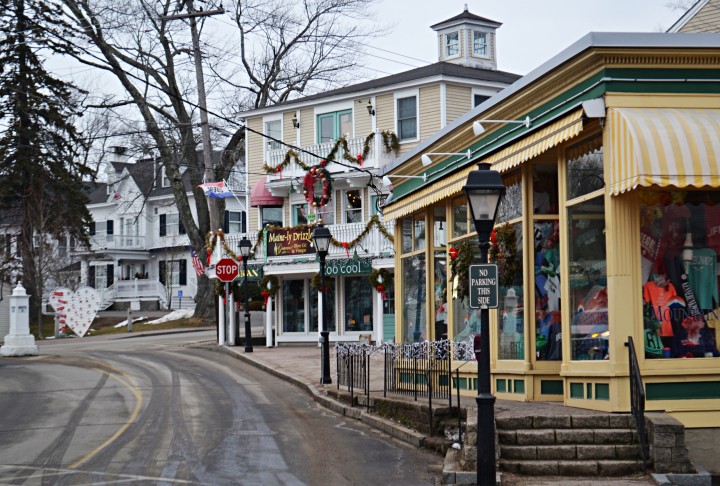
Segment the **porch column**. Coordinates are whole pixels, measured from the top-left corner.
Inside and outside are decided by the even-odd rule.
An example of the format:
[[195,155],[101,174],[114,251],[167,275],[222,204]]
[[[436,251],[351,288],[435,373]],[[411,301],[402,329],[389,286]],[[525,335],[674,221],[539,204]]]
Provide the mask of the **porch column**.
[[273,298],[269,296],[267,301],[265,318],[266,322],[266,347],[273,347],[273,335],[272,337],[273,329],[273,311],[272,313],[273,305]]

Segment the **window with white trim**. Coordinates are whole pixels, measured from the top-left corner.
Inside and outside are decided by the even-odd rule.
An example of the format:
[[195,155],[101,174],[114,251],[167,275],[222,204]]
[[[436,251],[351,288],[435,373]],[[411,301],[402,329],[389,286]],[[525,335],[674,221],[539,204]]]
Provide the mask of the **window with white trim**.
[[488,57],[488,34],[485,32],[474,31],[472,34],[472,50],[473,56],[482,57]]
[[330,113],[317,114],[317,143],[331,142],[339,138],[344,135],[352,136],[353,129],[352,116],[352,110],[343,110]]
[[417,96],[411,96],[396,99],[397,127],[398,137],[400,141],[407,140],[413,140],[418,138]]
[[344,191],[343,205],[344,207],[344,223],[358,223],[363,221],[362,208],[362,190],[355,189]]
[[[265,124],[265,134],[278,140],[282,140],[282,122],[281,118],[276,120],[266,121]],[[267,144],[267,150],[276,150],[281,148],[282,146],[280,143],[266,138]]]
[[458,32],[453,32],[445,35],[445,47],[446,57],[453,57],[459,55],[459,36]]
[[159,215],[159,236],[177,236],[186,234],[184,226],[180,220],[178,213],[171,213],[169,214],[163,214]]

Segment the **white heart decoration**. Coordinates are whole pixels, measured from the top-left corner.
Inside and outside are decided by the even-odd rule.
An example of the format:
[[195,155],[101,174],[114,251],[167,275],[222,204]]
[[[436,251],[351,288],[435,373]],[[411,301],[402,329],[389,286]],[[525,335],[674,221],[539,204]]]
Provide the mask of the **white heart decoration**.
[[51,294],[48,300],[49,303],[57,314],[58,320],[60,327],[64,326],[66,323],[66,314],[69,302],[73,295],[73,291],[67,288],[56,288]]
[[71,297],[65,310],[66,320],[66,325],[80,337],[84,336],[95,318],[101,304],[101,299],[99,294],[94,288],[88,287],[81,287]]

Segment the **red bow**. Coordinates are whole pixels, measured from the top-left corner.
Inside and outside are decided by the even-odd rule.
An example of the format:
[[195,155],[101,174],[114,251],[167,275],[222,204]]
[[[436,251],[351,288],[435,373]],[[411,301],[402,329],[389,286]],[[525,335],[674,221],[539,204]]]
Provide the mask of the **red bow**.
[[346,251],[348,258],[350,257],[349,250],[349,246],[348,242],[343,242],[341,243],[342,247],[346,249]]
[[448,250],[451,260],[452,260],[456,259],[459,253],[459,250],[456,248],[452,247]]
[[362,154],[358,154],[356,158],[357,158],[358,162],[361,167],[363,166],[363,158]]
[[381,294],[382,300],[386,300],[386,295],[384,287],[382,285],[378,285],[376,288],[379,293]]
[[266,291],[262,291],[261,294],[264,300],[264,305],[267,305],[268,300],[270,295],[270,293]]

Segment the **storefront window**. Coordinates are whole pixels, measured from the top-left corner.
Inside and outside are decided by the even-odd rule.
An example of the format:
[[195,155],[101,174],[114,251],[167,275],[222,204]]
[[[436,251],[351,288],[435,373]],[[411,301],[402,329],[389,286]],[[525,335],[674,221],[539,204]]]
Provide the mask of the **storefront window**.
[[345,319],[344,323],[346,331],[372,331],[373,327],[372,314],[372,291],[369,280],[367,276],[357,276],[355,277],[346,277],[344,282],[345,290]]
[[299,280],[283,280],[282,284],[283,288],[283,320],[282,324],[283,332],[305,332],[305,280],[301,279]]
[[426,305],[426,269],[425,254],[402,258],[402,273],[404,294],[403,299],[403,336],[404,342],[419,342],[427,340],[428,336],[427,330]]
[[517,170],[503,176],[503,181],[506,188],[506,192],[500,203],[496,220],[498,223],[510,221],[522,217],[522,170]]
[[444,205],[433,208],[433,239],[435,247],[445,247],[447,240],[446,236],[447,232],[446,213]]
[[[335,278],[326,277],[326,285],[329,287],[326,305],[327,318],[326,323],[329,332],[335,332],[336,328],[335,291]],[[318,290],[311,287],[310,294],[310,311],[309,332],[319,332],[319,311],[318,313],[319,294]]]
[[424,213],[421,213],[414,216],[413,221],[414,225],[413,238],[413,249],[416,251],[425,249],[426,245],[426,237],[425,224]]
[[653,358],[720,357],[715,340],[718,327],[720,300],[718,296],[718,253],[720,249],[720,194],[716,191],[642,191],[641,196],[641,224],[640,247],[642,267],[645,357]]
[[468,233],[468,220],[467,199],[465,196],[461,196],[454,199],[452,203],[452,217],[453,221],[452,232],[452,238],[464,236]]
[[534,224],[534,262],[535,294],[535,322],[536,344],[535,349],[537,360],[562,360],[562,343],[560,303],[560,280],[559,225],[558,221],[546,220],[537,220]]
[[[567,165],[567,185],[568,199],[572,199],[587,194],[604,187],[603,158],[603,150],[601,146],[596,147],[601,141],[601,136],[592,141],[581,144],[578,148],[570,148],[567,155],[574,158],[569,159]],[[574,152],[581,152],[576,157]]]
[[533,177],[532,192],[533,210],[535,215],[558,215],[558,208],[557,165],[543,165],[537,164],[533,166]]
[[499,359],[524,359],[524,299],[522,261],[522,223],[512,225],[502,225],[497,227],[491,239],[490,256],[490,261],[498,265],[499,288],[498,292]]
[[572,319],[571,324],[571,360],[599,360],[608,359],[610,354],[609,343],[607,281],[606,268],[606,252],[604,206],[603,195],[568,208],[568,233],[570,302]]
[[447,305],[447,260],[445,252],[435,252],[434,257],[434,287],[435,317],[434,321],[435,325],[434,332],[435,330],[434,339],[436,340],[447,339],[448,336],[447,315],[448,310]]
[[412,252],[412,237],[413,233],[412,231],[413,225],[412,218],[409,217],[402,220],[402,253],[408,253]]
[[[475,335],[480,333],[480,309],[473,310],[468,307],[468,297],[459,298],[458,286],[460,285],[459,276],[457,278],[453,275],[452,289],[453,307],[453,338],[455,342],[472,341]],[[454,243],[452,246],[458,249],[458,253],[468,252],[472,252],[471,263],[479,263],[479,248],[477,242],[477,237],[470,238],[472,239]],[[455,258],[462,258],[458,256]]]

